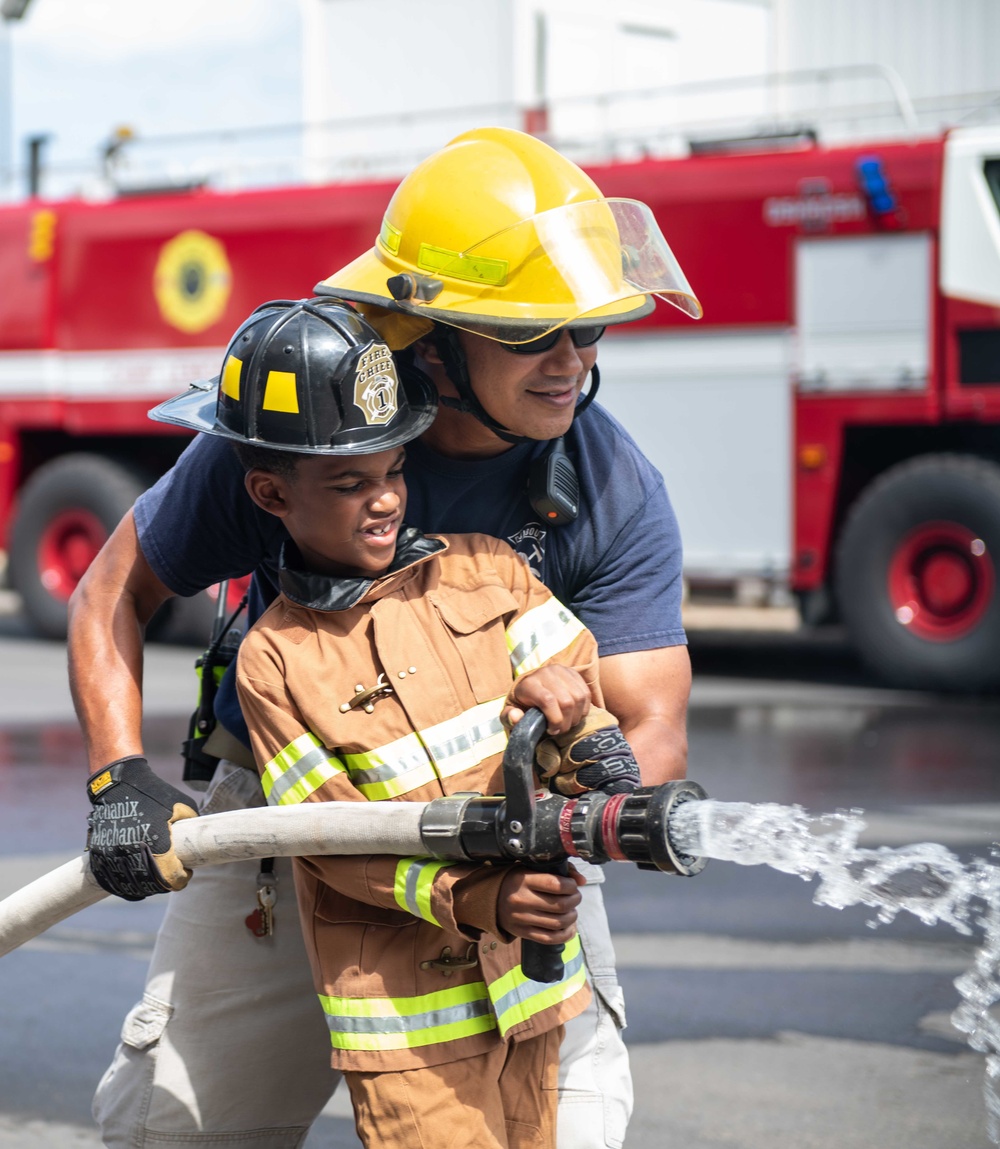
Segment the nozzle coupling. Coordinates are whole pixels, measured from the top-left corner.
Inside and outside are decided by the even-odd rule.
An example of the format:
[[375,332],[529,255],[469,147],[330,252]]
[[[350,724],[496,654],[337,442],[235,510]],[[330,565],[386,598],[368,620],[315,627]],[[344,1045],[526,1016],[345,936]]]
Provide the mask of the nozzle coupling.
[[608,796],[597,792],[591,792],[569,800],[560,816],[560,839],[566,853],[599,864],[609,860],[634,862],[639,868],[692,877],[704,868],[708,859],[688,854],[676,847],[670,836],[670,820],[675,810],[685,802],[707,798],[706,792],[696,783],[684,780],[669,782],[656,787],[643,787],[628,793]]
[[641,868],[690,877],[702,871],[708,859],[685,853],[670,839],[670,820],[680,805],[708,797],[700,785],[684,779],[613,796],[592,791],[571,799],[549,793],[536,793],[529,823],[510,822],[504,797],[458,794],[430,802],[421,821],[421,835],[429,852],[436,857],[467,860],[480,859],[548,863],[575,856],[600,865],[610,860],[633,862]]

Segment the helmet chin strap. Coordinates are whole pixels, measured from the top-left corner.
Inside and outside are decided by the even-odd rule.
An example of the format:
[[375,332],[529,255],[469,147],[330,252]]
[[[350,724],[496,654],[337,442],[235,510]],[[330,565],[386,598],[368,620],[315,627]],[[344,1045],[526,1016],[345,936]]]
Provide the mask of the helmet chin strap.
[[[472,388],[466,356],[455,328],[440,323],[435,325],[431,338],[443,364],[447,376],[459,393],[459,400],[449,396],[439,396],[439,405],[473,416],[493,433],[508,443],[516,444],[528,441],[531,437],[518,435],[492,418],[482,405]],[[595,398],[600,385],[600,375],[596,362],[590,370],[590,387],[583,399],[575,408],[574,419],[578,418]]]

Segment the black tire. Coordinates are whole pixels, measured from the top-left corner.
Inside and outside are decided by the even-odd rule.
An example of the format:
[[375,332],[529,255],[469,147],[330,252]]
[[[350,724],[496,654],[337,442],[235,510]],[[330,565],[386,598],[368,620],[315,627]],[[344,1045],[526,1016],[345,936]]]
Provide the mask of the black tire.
[[11,587],[19,593],[25,615],[36,633],[53,640],[66,638],[68,597],[91,560],[148,483],[147,478],[132,468],[99,455],[80,453],[60,457],[38,468],[23,487],[10,537],[8,567]]
[[836,553],[835,590],[841,614],[855,649],[879,677],[891,685],[936,690],[970,692],[995,690],[1000,682],[1000,465],[974,456],[939,454],[918,457],[894,467],[877,478],[855,503],[840,537]]

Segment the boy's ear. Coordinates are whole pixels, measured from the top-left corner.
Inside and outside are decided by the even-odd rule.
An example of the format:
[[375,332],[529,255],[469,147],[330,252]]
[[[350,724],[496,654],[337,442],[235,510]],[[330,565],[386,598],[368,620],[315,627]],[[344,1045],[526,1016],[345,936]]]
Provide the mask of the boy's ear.
[[244,480],[246,489],[253,501],[263,510],[280,518],[286,517],[289,512],[287,497],[287,483],[284,477],[257,468],[247,471]]

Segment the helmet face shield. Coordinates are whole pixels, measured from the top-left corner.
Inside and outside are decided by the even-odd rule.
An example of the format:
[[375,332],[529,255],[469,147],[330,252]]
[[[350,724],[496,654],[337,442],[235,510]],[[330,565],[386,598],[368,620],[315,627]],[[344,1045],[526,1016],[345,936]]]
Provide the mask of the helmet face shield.
[[657,295],[694,318],[700,318],[702,310],[648,205],[628,199],[598,199],[572,203],[544,211],[492,235],[459,252],[421,243],[416,267],[423,275],[441,282],[440,291],[424,290],[425,299],[410,298],[396,301],[405,310],[509,344],[527,342],[584,317],[611,323],[627,321],[649,310],[647,296]]

